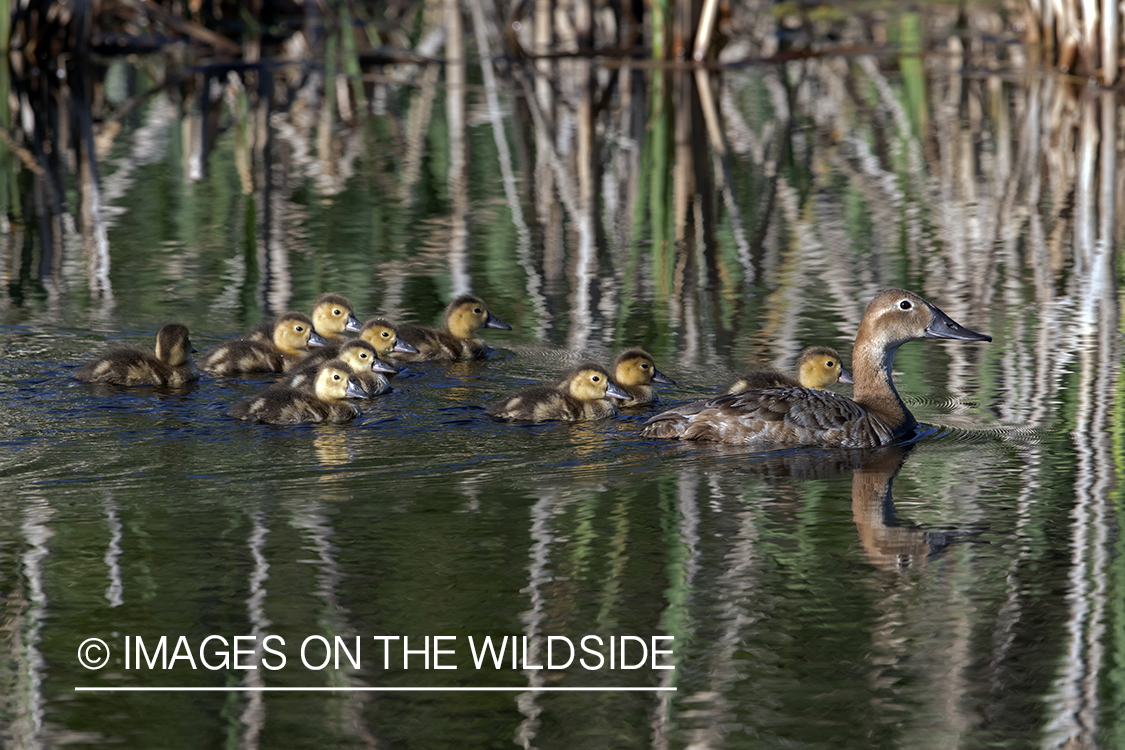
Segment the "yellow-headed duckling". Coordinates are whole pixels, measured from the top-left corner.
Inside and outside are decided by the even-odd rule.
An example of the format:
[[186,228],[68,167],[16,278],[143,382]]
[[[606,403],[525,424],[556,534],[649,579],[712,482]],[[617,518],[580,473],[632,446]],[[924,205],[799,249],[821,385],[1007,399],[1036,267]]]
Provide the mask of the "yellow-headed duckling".
[[587,363],[577,367],[557,384],[537,386],[523,391],[492,406],[485,412],[496,419],[540,422],[552,420],[565,421],[591,421],[609,418],[618,415],[618,409],[611,399],[628,400],[631,396],[613,382],[605,368],[593,363]]
[[472,295],[462,295],[451,302],[445,311],[443,329],[424,326],[400,326],[398,332],[400,336],[418,349],[418,353],[403,353],[397,358],[407,362],[476,360],[485,358],[489,350],[484,341],[475,335],[477,331],[484,328],[511,330],[511,326],[490,313],[484,301]]
[[[311,318],[313,329],[330,343],[340,345],[347,339],[341,335],[345,332],[356,332],[360,330],[360,325],[347,298],[336,293],[327,293],[320,296],[314,303]],[[256,340],[269,341],[278,318],[256,325],[240,337],[244,340]]]
[[215,374],[227,374],[243,372],[286,372],[307,355],[309,347],[325,347],[328,342],[315,332],[310,318],[299,312],[289,312],[278,318],[274,324],[271,339],[267,341],[259,339],[239,339],[227,341],[207,351],[200,357],[199,366],[203,371]]
[[964,328],[919,295],[898,288],[880,292],[867,306],[853,348],[854,400],[830,391],[791,387],[744,391],[689,404],[658,414],[648,421],[642,431],[643,436],[767,446],[810,445],[863,448],[891,444],[910,435],[917,423],[893,387],[892,370],[894,355],[902,344],[918,338],[939,338],[969,341],[992,341],[991,337]]
[[355,405],[344,400],[348,398],[365,398],[367,395],[348,365],[341,360],[335,359],[324,363],[317,372],[312,390],[303,390],[280,384],[272,386],[260,394],[238,403],[228,412],[230,416],[241,420],[269,424],[296,424],[308,422],[341,423],[348,422],[359,416],[360,410]]
[[371,345],[359,339],[350,341],[340,346],[328,346],[313,352],[289,372],[282,380],[282,384],[299,389],[306,390],[311,389],[314,385],[317,372],[324,363],[333,359],[338,359],[348,364],[360,384],[370,397],[386,394],[392,390],[386,375],[395,373],[396,368],[380,359]]
[[853,384],[852,372],[843,367],[839,354],[833,348],[821,346],[813,346],[805,349],[798,360],[796,377],[773,370],[761,370],[744,373],[722,392],[728,394],[757,389],[787,387],[799,387],[819,389],[837,382]]
[[391,361],[394,353],[418,354],[419,350],[398,335],[396,328],[391,322],[381,317],[373,317],[365,322],[359,332],[359,338],[367,342],[373,346],[379,357],[385,361]]
[[199,375],[190,358],[193,349],[190,342],[188,329],[180,324],[169,324],[162,327],[157,333],[155,353],[132,347],[114,348],[76,371],[74,377],[83,382],[96,382],[130,386],[147,385],[173,387],[179,387],[197,380]]
[[675,385],[674,381],[656,369],[653,358],[641,348],[631,348],[621,353],[614,362],[613,373],[613,382],[631,397],[622,403],[622,407],[629,407],[653,404],[659,400],[656,388],[651,383]]

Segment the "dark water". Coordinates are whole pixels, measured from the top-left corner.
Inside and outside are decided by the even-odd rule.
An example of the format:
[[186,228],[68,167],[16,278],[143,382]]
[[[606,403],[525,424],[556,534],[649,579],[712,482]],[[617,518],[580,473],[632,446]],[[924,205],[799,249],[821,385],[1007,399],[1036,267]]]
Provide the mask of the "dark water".
[[[722,747],[1120,747],[1125,740],[1125,566],[1121,554],[1125,390],[1121,370],[1121,100],[1044,74],[983,73],[952,55],[917,57],[832,57],[695,74],[560,63],[549,108],[522,75],[501,76],[493,91],[476,65],[459,95],[433,67],[375,86],[368,115],[328,117],[314,79],[310,109],[260,101],[238,76],[222,80],[225,111],[208,151],[193,142],[200,104],[152,96],[100,136],[100,212],[80,209],[92,186],[63,168],[61,209],[40,214],[30,195],[49,179],[11,162],[0,257],[0,735],[10,747]],[[807,344],[849,349],[864,306],[878,288],[913,288],[994,343],[910,342],[896,358],[897,385],[925,428],[912,446],[861,452],[687,446],[640,439],[646,408],[597,424],[496,425],[481,410],[501,396],[589,357],[607,363],[625,346],[644,345],[679,386],[663,389],[665,404],[699,398],[751,362],[788,367]],[[497,353],[486,363],[412,366],[351,425],[336,427],[237,425],[224,410],[272,379],[206,377],[184,392],[92,386],[71,381],[72,370],[113,342],[148,346],[162,323],[184,321],[201,351],[274,311],[307,308],[325,290],[348,295],[358,314],[432,323],[452,296],[472,289],[515,330],[487,333]],[[542,669],[547,636],[672,638],[671,670],[607,667]],[[207,636],[266,638],[287,658],[264,652],[239,657],[250,669],[191,667]],[[307,636],[362,640],[360,665],[302,666],[299,647]],[[486,636],[529,638],[528,662],[475,668],[470,647]],[[660,692],[360,692],[348,688],[524,687],[675,688]],[[380,636],[449,637],[439,671],[394,644],[384,667]],[[338,687],[338,692],[75,692],[76,687]],[[124,662],[127,637],[152,649],[162,635],[175,662],[168,670]],[[104,639],[113,657],[102,670],[83,669],[77,651],[87,637]],[[116,62],[105,78],[110,100],[145,84]]]

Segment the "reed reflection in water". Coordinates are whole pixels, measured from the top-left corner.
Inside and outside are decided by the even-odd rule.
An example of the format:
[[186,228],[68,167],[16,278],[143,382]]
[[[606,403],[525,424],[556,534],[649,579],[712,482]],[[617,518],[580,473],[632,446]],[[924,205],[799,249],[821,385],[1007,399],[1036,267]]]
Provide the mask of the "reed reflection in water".
[[[1120,456],[1122,427],[1120,98],[1020,68],[991,69],[989,40],[950,38],[921,66],[911,54],[813,58],[745,69],[687,71],[572,59],[501,62],[487,13],[448,14],[430,7],[419,39],[445,39],[447,65],[394,65],[360,76],[303,63],[300,44],[259,68],[217,65],[182,71],[161,60],[52,81],[3,78],[0,118],[6,131],[0,305],[5,334],[0,424],[11,451],[0,465],[4,643],[2,737],[13,745],[189,743],[203,728],[249,747],[322,737],[357,746],[388,739],[421,747],[514,740],[520,746],[975,746],[1004,742],[1046,747],[1109,747],[1121,743],[1123,582]],[[259,695],[178,714],[174,702],[153,702],[152,720],[116,721],[119,704],[77,701],[66,691],[92,676],[73,667],[71,636],[83,627],[140,633],[164,607],[167,627],[233,627],[244,633],[490,632],[545,636],[660,632],[676,636],[678,670],[648,677],[675,695],[586,698],[537,694],[456,704],[469,727],[455,727],[448,703],[344,697],[294,704]],[[487,424],[470,409],[572,360],[642,343],[684,387],[667,400],[701,396],[749,361],[788,368],[804,345],[827,344],[846,352],[870,295],[888,285],[913,288],[996,341],[984,348],[915,343],[900,351],[898,386],[922,421],[939,426],[916,446],[854,457],[814,451],[776,457],[639,441],[635,415],[609,425],[525,430]],[[517,329],[499,344],[516,355],[443,371],[420,368],[352,430],[240,432],[219,417],[226,394],[207,382],[153,416],[147,395],[65,389],[67,366],[95,349],[91,328],[117,336],[182,317],[207,340],[331,290],[346,293],[360,309],[428,323],[455,293],[476,290]],[[333,685],[411,684],[369,667],[324,676]],[[589,674],[527,671],[527,685],[588,684]],[[74,593],[88,576],[97,606]],[[63,481],[96,476],[104,488]]]

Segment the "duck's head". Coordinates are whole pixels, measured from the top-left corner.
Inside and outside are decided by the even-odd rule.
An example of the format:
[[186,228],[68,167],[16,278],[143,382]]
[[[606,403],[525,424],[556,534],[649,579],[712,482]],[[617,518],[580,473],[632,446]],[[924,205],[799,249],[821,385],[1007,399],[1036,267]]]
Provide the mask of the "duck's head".
[[862,319],[856,341],[857,345],[873,343],[892,351],[905,342],[920,338],[939,338],[969,341],[993,341],[990,336],[972,331],[959,325],[938,308],[913,292],[900,289],[890,289],[879,292],[869,304]]
[[384,318],[376,317],[368,320],[359,331],[359,337],[373,346],[380,357],[388,356],[393,352],[418,353],[418,349],[414,346],[398,337],[395,326]]
[[189,359],[192,352],[196,351],[192,346],[189,339],[189,333],[187,327],[181,324],[169,324],[164,326],[158,331],[155,349],[156,357],[167,364],[175,367],[185,364]]
[[348,300],[339,294],[327,293],[320,296],[313,305],[312,323],[315,330],[326,336],[337,336],[346,331],[355,332],[360,330],[360,325]]
[[828,385],[838,382],[849,384],[853,383],[852,373],[843,366],[839,355],[836,350],[829,347],[819,346],[813,346],[804,350],[797,362],[797,371],[798,379],[802,387],[820,389]]
[[317,397],[324,401],[333,401],[345,398],[366,398],[368,394],[359,383],[349,365],[340,359],[333,359],[323,364],[317,372],[314,389]]
[[283,353],[292,354],[305,350],[310,347],[320,347],[325,346],[329,343],[321,336],[315,332],[312,321],[309,317],[300,312],[292,311],[279,317],[274,326],[272,341]]
[[452,301],[445,311],[444,319],[445,329],[458,338],[471,338],[476,331],[482,328],[489,328],[505,330],[511,330],[511,326],[489,312],[487,305],[480,298],[470,295],[463,295]]
[[605,368],[595,363],[585,363],[571,371],[563,381],[563,387],[572,397],[585,401],[600,400],[609,397],[625,400],[633,398],[613,382]]
[[398,371],[393,366],[384,362],[378,357],[374,347],[365,341],[356,339],[347,342],[339,348],[338,358],[348,364],[355,373],[368,372],[376,372],[392,374]]
[[653,358],[645,350],[638,348],[632,348],[621,353],[614,362],[613,373],[613,379],[615,383],[630,387],[634,386],[647,385],[653,382],[674,385],[674,381],[656,369]]

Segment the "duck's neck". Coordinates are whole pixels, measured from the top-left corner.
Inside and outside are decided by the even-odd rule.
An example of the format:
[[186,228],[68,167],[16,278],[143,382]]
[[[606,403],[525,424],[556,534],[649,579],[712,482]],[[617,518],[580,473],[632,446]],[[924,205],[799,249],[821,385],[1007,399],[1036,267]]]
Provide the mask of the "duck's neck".
[[892,374],[893,360],[900,344],[896,343],[888,345],[865,341],[856,344],[852,357],[854,384],[854,400],[869,411],[876,414],[897,432],[904,432],[916,424],[915,419],[901,399],[894,386]]

